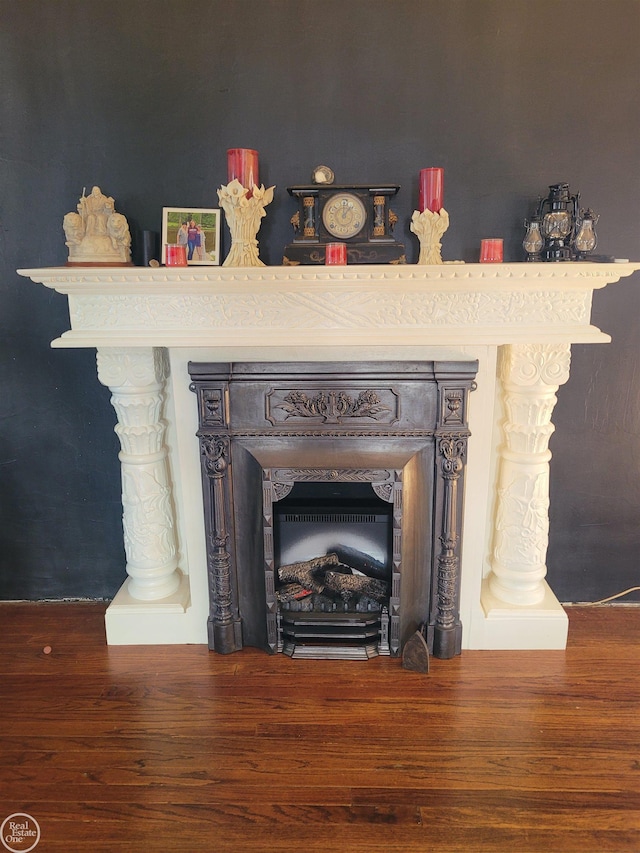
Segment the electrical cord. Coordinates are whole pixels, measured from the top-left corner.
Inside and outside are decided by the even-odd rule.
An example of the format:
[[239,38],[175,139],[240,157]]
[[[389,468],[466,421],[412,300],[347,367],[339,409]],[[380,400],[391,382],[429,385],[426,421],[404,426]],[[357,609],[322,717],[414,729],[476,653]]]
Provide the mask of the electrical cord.
[[597,601],[592,602],[588,602],[581,606],[594,606],[604,604],[608,602],[626,595],[636,591],[640,591],[640,586],[635,586],[610,596]]

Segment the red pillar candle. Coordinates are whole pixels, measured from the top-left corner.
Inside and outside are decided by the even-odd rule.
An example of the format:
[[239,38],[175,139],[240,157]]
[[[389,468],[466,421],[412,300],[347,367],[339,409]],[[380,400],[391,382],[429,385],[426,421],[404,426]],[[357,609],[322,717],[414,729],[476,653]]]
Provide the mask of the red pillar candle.
[[258,151],[252,149],[238,148],[233,148],[227,150],[228,176],[228,183],[232,182],[235,178],[239,181],[241,185],[251,191],[254,185],[259,185],[258,155]]
[[429,167],[421,170],[419,178],[419,208],[421,212],[427,209],[438,214],[443,206],[443,193],[444,169],[439,167]]
[[325,265],[343,265],[347,264],[347,247],[345,243],[327,243],[325,250]]

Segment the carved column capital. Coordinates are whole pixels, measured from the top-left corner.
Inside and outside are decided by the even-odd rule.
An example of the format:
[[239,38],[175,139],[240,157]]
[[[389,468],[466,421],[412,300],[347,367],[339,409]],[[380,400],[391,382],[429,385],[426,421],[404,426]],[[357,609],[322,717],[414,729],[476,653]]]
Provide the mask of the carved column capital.
[[122,390],[129,388],[146,388],[152,385],[162,385],[169,374],[168,358],[166,349],[157,347],[149,348],[98,348],[97,353],[97,369],[100,382],[111,389],[118,388]]
[[525,388],[531,388],[535,386],[554,387],[556,388],[568,380],[570,369],[570,345],[566,344],[514,344],[501,347],[499,365],[500,377],[505,384]]

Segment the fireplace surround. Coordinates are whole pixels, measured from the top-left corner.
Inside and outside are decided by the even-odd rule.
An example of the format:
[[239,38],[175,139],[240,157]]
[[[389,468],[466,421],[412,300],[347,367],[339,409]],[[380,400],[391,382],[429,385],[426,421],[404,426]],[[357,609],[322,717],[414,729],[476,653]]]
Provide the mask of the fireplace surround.
[[[297,540],[292,559],[321,559],[328,551],[304,553],[304,543],[319,538],[320,510],[324,505],[335,522],[331,528],[338,553],[357,544],[352,527],[370,509],[376,496],[390,504],[388,546],[381,557],[372,550],[373,532],[369,531],[366,558],[389,565],[388,627],[384,643],[392,655],[398,655],[409,636],[425,626],[428,643],[435,656],[449,658],[460,652],[462,633],[459,612],[461,526],[468,427],[469,396],[478,366],[476,361],[445,362],[277,363],[188,363],[192,389],[197,394],[210,603],[209,646],[218,652],[233,652],[248,644],[274,651],[284,650],[282,624],[289,625],[291,656],[334,656],[324,637],[295,644],[292,612],[278,603],[278,572],[284,561],[277,559],[282,539],[277,504],[305,484],[306,503],[293,505],[310,529]],[[318,590],[319,606],[313,618],[326,632],[333,621],[345,622],[338,594],[329,612],[330,590]],[[371,656],[371,640],[351,649],[355,657]],[[336,657],[348,656],[347,643],[332,647]],[[367,485],[372,499],[364,507],[366,491],[355,489],[356,484]],[[349,608],[350,630],[355,630],[356,608]],[[349,518],[349,524],[338,523],[338,515]],[[385,533],[376,535],[379,549]]]
[[590,323],[592,292],[640,269],[637,263],[570,263],[474,264],[335,267],[195,268],[55,268],[18,271],[68,297],[70,328],[52,346],[97,348],[98,379],[110,389],[121,447],[124,535],[127,578],[106,613],[107,641],[112,644],[159,643],[206,643],[209,602],[197,409],[189,384],[188,362],[403,362],[478,362],[476,385],[469,411],[459,601],[463,649],[565,648],[568,619],[545,580],[548,525],[549,438],[553,430],[551,418],[558,388],[569,379],[571,343],[608,343],[609,337]]

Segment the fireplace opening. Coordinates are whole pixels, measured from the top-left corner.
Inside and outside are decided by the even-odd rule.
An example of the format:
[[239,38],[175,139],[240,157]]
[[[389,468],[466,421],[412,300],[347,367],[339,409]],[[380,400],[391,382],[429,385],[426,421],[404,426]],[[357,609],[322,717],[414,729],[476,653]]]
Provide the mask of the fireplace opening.
[[274,505],[273,531],[274,535],[275,593],[278,609],[279,649],[292,657],[328,657],[358,659],[389,653],[389,599],[392,581],[392,506],[377,496],[370,483],[297,482],[288,496]]
[[392,506],[378,497],[369,482],[357,483],[317,483],[297,482],[289,495],[274,505],[275,537],[274,544],[277,565],[307,560],[330,552],[337,548],[359,554],[362,561],[367,554],[378,577],[383,573],[389,580],[391,568]]

